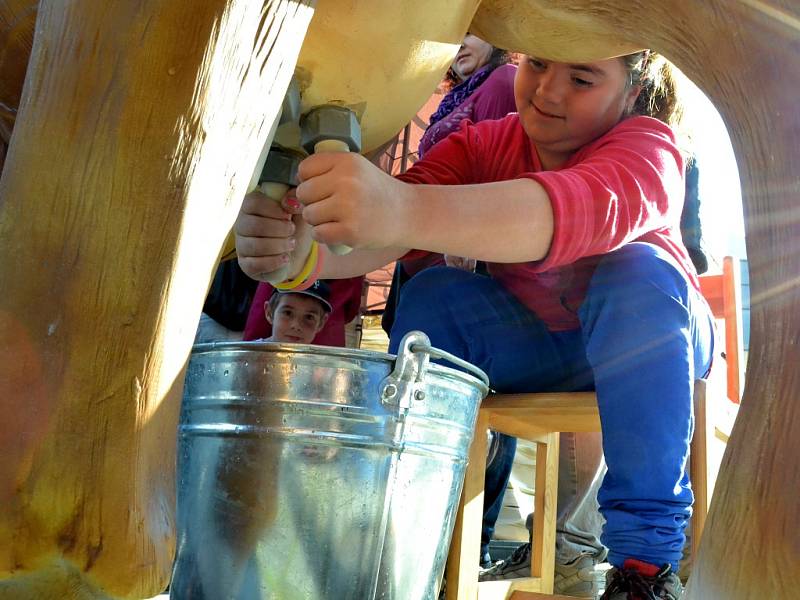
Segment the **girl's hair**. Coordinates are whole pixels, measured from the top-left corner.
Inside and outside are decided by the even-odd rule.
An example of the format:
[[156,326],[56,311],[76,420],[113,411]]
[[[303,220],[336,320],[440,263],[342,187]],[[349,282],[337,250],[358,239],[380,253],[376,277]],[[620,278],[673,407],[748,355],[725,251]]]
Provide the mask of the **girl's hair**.
[[681,75],[679,71],[663,57],[648,50],[621,57],[628,73],[628,85],[641,85],[641,91],[632,110],[633,114],[648,116],[661,120],[676,129],[680,129],[684,108],[679,96],[679,83]]
[[[511,56],[509,52],[503,49],[494,47],[488,61],[486,64],[490,65],[492,70],[500,66],[511,62]],[[456,75],[452,68],[449,68],[443,81],[441,87],[441,91],[445,93],[460,83],[462,82]]]

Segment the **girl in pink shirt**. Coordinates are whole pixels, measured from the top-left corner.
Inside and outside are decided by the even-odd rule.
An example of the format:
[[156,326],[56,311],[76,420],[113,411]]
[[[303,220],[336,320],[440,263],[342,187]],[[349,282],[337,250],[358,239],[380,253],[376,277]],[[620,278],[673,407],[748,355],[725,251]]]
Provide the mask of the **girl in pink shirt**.
[[291,273],[300,272],[312,241],[347,244],[358,249],[345,257],[325,253],[324,278],[346,277],[364,273],[407,254],[410,248],[488,261],[491,278],[441,266],[421,272],[404,287],[391,337],[394,350],[403,334],[415,328],[426,332],[434,344],[484,369],[499,392],[597,390],[608,472],[597,496],[606,522],[602,539],[613,567],[604,600],[650,597],[676,600],[683,595],[676,571],[693,500],[686,467],[691,432],[693,380],[707,373],[712,352],[713,324],[679,231],[684,185],[684,161],[671,126],[678,111],[669,64],[648,52],[588,63],[561,63],[530,56],[520,63],[515,80],[516,114],[497,121],[468,124],[436,145],[401,178],[391,178],[357,155],[317,154],[305,160],[300,167],[301,186],[279,206],[256,193],[246,196],[236,227],[238,258],[244,271],[256,278],[289,262]]

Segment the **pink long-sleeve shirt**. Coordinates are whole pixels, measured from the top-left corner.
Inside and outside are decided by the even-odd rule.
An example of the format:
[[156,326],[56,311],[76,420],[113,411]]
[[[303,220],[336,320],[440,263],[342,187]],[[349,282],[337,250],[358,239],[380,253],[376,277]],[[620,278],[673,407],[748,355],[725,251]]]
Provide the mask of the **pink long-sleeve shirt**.
[[[547,256],[541,261],[512,264],[489,264],[490,274],[544,321],[552,331],[573,329],[579,326],[577,310],[583,300],[594,269],[602,256],[634,241],[648,242],[666,250],[675,260],[693,286],[699,290],[697,276],[681,238],[679,227],[684,194],[684,162],[671,129],[660,121],[647,117],[633,117],[623,121],[601,137],[577,151],[561,169],[543,172],[534,142],[528,139],[515,112],[502,119],[477,123],[464,122],[460,129],[438,143],[400,179],[409,183],[450,185],[477,184],[524,178],[534,179],[545,188],[552,204],[554,219],[554,234]],[[418,257],[420,253],[412,252],[407,257]]]

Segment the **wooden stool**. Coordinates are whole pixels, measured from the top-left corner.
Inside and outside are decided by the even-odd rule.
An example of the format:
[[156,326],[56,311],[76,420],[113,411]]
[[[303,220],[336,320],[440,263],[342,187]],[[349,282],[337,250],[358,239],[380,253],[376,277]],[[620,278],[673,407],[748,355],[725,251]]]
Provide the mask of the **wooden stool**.
[[[459,508],[447,566],[446,600],[503,600],[515,596],[522,599],[516,592],[534,592],[552,594],[554,576],[559,432],[600,432],[600,421],[596,395],[589,392],[575,393],[545,393],[490,396],[484,401],[479,413]],[[486,428],[536,443],[535,492],[532,553],[531,558],[531,577],[478,583],[480,537],[483,512],[483,490],[487,449]],[[712,419],[707,418],[706,386],[704,380],[697,380],[694,389],[696,428],[691,447],[691,465],[693,486],[695,493],[693,552],[697,550],[708,507],[706,463],[707,425]]]

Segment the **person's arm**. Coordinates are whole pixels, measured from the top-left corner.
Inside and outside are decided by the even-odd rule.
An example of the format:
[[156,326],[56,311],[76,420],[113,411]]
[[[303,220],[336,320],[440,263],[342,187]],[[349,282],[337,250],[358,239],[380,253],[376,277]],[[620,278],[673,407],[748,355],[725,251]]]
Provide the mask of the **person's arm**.
[[[558,171],[518,172],[518,179],[468,185],[425,185],[429,180],[437,183],[468,182],[463,170],[479,172],[483,164],[467,151],[456,153],[467,144],[480,149],[480,140],[468,138],[485,132],[479,123],[447,138],[407,174],[420,167],[414,186],[375,171],[365,160],[353,155],[314,155],[301,164],[303,182],[298,189],[298,197],[305,206],[304,219],[313,226],[315,239],[328,243],[343,243],[356,247],[402,246],[498,263],[538,262],[541,270],[572,263],[584,257],[608,253],[649,233],[678,227],[683,189],[683,162],[669,126],[645,117],[628,119],[576,155],[574,164]],[[426,182],[425,173],[435,173]],[[491,155],[478,152],[478,158]]]
[[553,236],[553,217],[549,197],[542,186],[530,179],[518,179],[503,182],[456,186],[413,186],[413,194],[408,206],[410,224],[407,238],[411,247],[498,263],[516,263],[540,260],[546,256]]
[[[297,189],[297,197],[305,206],[303,217],[313,228],[314,239],[327,244],[343,243],[356,248],[404,247],[470,257],[490,262],[514,263],[540,260],[546,255],[553,235],[553,217],[548,195],[540,184],[530,178],[474,185],[411,185],[384,174],[360,156],[328,153],[311,156],[301,163],[300,174],[303,181]],[[391,257],[391,252],[380,254],[382,260]]]
[[581,258],[606,254],[642,237],[658,231],[660,235],[678,234],[684,188],[682,157],[669,127],[658,121],[645,117],[634,117],[623,122],[577,155],[572,166],[556,171],[543,171],[527,175],[543,186],[550,198],[556,227],[550,249],[545,260],[534,266],[541,271],[573,263]]
[[320,275],[320,279],[343,279],[367,274],[395,261],[407,253],[409,249],[403,248],[391,247],[375,249],[356,249],[347,255],[341,256],[333,254],[322,244],[319,251],[322,255],[323,267]]

